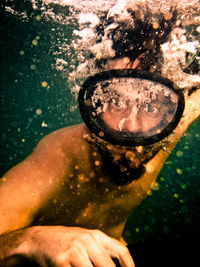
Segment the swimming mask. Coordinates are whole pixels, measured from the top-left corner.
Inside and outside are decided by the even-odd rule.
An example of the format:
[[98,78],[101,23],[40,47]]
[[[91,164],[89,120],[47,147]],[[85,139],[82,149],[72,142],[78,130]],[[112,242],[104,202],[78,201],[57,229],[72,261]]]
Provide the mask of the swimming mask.
[[171,81],[156,74],[144,71],[129,69],[122,69],[118,70],[113,70],[102,72],[88,78],[83,85],[79,93],[79,106],[82,117],[85,123],[92,133],[110,143],[115,145],[128,146],[149,145],[159,141],[170,134],[177,125],[182,115],[184,108],[184,97],[180,89],[176,88]]

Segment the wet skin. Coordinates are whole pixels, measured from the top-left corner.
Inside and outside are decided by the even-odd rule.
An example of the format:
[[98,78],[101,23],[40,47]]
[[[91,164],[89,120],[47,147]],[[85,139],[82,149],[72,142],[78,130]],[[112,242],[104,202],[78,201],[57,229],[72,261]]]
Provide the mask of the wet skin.
[[[42,239],[52,243],[49,237],[63,236],[63,228],[45,228],[48,233],[45,237],[39,226],[58,225],[101,230],[113,238],[120,239],[127,219],[132,212],[148,195],[154,183],[159,172],[168,156],[189,125],[200,115],[200,90],[198,89],[189,96],[185,95],[186,104],[183,116],[178,125],[171,135],[158,143],[150,146],[133,148],[114,146],[96,137],[91,137],[91,134],[84,124],[74,126],[56,131],[42,139],[29,157],[6,173],[0,182],[0,212],[1,216],[0,229],[1,234],[26,227],[28,237],[33,241],[36,234]],[[95,232],[92,236],[101,241],[110,256],[117,256],[122,264],[124,258],[111,252],[108,248],[105,237],[101,237]],[[125,180],[118,183],[117,170],[114,176],[108,171],[109,163],[111,170],[112,166],[120,166],[120,172]],[[130,171],[131,180],[127,184],[126,179],[126,171]],[[27,246],[22,241],[20,249],[27,252]],[[77,229],[70,232],[70,239],[74,232],[78,231],[78,235],[83,230]],[[130,260],[122,266],[134,266]],[[104,163],[107,155],[109,160],[106,167]],[[118,61],[119,66],[123,67],[123,61]],[[108,259],[108,266],[113,266]],[[86,245],[81,238],[81,244]],[[112,243],[113,248],[118,245]]]

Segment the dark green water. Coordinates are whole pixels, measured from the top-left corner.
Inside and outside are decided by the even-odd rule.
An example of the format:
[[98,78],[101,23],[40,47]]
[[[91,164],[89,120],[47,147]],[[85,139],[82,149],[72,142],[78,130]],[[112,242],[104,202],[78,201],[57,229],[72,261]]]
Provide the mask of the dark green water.
[[[12,5],[21,12],[25,8],[29,15],[29,22],[9,13],[1,12],[1,88],[0,121],[1,137],[0,141],[1,153],[0,170],[2,174],[30,154],[37,142],[45,135],[57,129],[78,123],[82,121],[74,99],[66,85],[66,79],[54,66],[56,57],[53,53],[58,49],[57,45],[58,41],[69,40],[74,26],[54,24],[50,21],[39,19],[40,12],[33,11],[27,1],[14,1]],[[134,213],[128,221],[124,236],[129,242],[137,242],[155,239],[166,239],[170,237],[196,237],[199,232],[200,218],[199,206],[200,190],[200,119],[193,123],[168,159],[157,180],[157,184],[152,193]]]

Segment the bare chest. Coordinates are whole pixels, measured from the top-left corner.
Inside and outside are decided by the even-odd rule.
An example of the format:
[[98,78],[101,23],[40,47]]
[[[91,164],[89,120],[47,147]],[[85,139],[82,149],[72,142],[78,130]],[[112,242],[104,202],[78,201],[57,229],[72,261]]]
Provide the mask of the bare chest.
[[35,217],[33,224],[36,225],[58,225],[75,226],[93,229],[99,229],[113,236],[117,236],[114,232],[120,233],[128,217],[132,211],[137,201],[132,190],[130,190],[130,186],[119,186],[111,184],[99,171],[97,176],[94,172],[75,171],[73,175],[69,176],[68,182],[63,183],[58,192],[53,196],[48,201]]

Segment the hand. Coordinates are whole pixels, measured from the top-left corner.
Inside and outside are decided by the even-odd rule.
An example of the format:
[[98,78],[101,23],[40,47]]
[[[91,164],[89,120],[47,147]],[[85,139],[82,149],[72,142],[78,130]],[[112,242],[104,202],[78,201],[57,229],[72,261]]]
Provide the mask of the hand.
[[112,257],[118,259],[121,266],[124,267],[133,267],[135,266],[131,256],[127,248],[121,242],[110,237],[98,230],[90,230],[81,228],[58,226],[38,226],[29,228],[30,232],[28,246],[29,253],[32,254],[37,263],[46,267],[48,262],[52,262],[57,267],[105,267],[115,267]]

